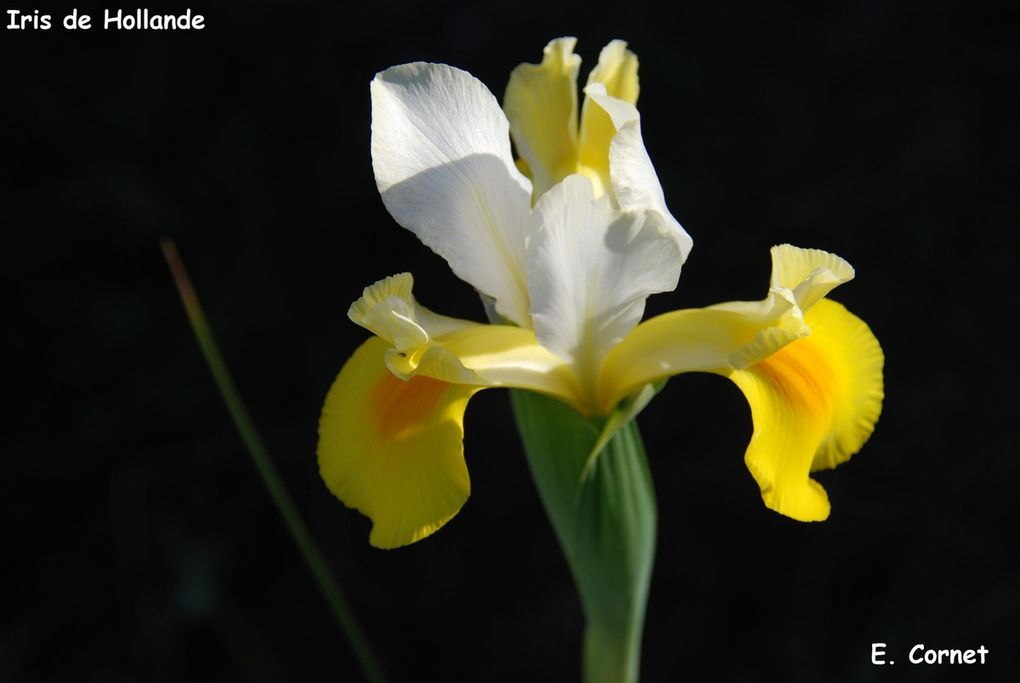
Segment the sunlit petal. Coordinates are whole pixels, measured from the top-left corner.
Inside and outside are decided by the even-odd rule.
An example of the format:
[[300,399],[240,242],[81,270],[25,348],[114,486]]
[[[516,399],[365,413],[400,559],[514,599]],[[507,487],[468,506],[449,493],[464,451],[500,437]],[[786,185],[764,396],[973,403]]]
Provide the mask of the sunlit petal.
[[606,352],[626,336],[641,319],[647,295],[674,289],[680,269],[681,251],[661,218],[656,212],[618,212],[606,195],[595,199],[590,181],[583,176],[572,175],[546,193],[536,204],[528,246],[529,284],[536,335],[543,346],[572,363],[582,379],[590,377],[591,385],[585,388],[593,393],[599,365]]
[[522,326],[529,326],[524,244],[530,206],[531,183],[515,167],[511,154],[507,120],[494,97],[483,84],[466,72],[445,65],[416,63],[394,67],[378,74],[372,82],[372,156],[377,184],[385,205],[398,223],[415,233],[426,245],[445,258],[459,277],[495,299],[499,314]]

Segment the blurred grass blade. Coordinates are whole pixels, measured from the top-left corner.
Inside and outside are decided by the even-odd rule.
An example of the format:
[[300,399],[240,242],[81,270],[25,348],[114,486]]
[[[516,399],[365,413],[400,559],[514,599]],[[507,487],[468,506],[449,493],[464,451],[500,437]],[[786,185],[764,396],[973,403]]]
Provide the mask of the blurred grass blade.
[[196,338],[224,402],[263,482],[347,639],[367,680],[376,683],[386,681],[380,665],[368,641],[353,615],[350,605],[276,470],[248,413],[228,371],[175,245],[171,240],[163,239],[161,246]]

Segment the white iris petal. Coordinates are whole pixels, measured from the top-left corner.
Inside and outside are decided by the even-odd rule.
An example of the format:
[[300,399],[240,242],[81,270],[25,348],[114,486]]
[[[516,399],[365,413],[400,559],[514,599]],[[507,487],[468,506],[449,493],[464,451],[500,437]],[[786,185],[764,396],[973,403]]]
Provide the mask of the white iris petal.
[[497,312],[521,326],[529,326],[524,247],[530,204],[531,184],[513,164],[509,140],[509,125],[497,101],[482,83],[463,70],[440,64],[414,63],[393,67],[377,75],[372,83],[372,157],[377,184],[385,205],[399,224],[415,233],[421,241],[447,260],[456,275],[496,300]]

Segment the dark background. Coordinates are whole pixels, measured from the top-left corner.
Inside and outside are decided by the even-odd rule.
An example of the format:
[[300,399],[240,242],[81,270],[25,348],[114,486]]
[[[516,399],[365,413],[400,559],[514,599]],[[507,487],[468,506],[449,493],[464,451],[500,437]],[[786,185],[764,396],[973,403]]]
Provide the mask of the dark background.
[[[539,59],[547,39],[577,34],[584,78],[609,38],[627,38],[641,60],[643,130],[670,206],[696,241],[677,292],[652,298],[651,312],[765,295],[769,246],[783,241],[835,251],[856,266],[858,278],[833,295],[870,324],[887,352],[887,399],[876,434],[851,463],[821,476],[834,510],[825,524],[798,524],[766,510],[741,460],[751,429],[748,406],[733,385],[710,375],[677,377],[640,418],[660,502],[659,547],[644,642],[644,680],[855,681],[1015,680],[1019,671],[1020,555],[1014,530],[1018,477],[1015,320],[1017,111],[1010,101],[1018,83],[1016,12],[966,3],[678,4],[667,14],[632,1],[615,6],[371,2],[326,6],[275,1],[193,4],[208,20],[203,32],[67,32],[57,5],[20,5],[55,15],[47,32],[1,31],[3,140],[0,152],[5,352],[0,621],[0,681],[360,680],[354,661],[259,482],[202,363],[158,249],[160,235],[176,238],[247,404],[394,681],[577,680],[582,619],[567,569],[531,483],[504,392],[482,392],[469,407],[465,442],[474,493],[461,514],[438,534],[412,547],[386,553],[367,546],[369,522],[331,497],[315,471],[316,422],[323,395],[347,356],[367,334],[344,317],[362,287],[386,275],[411,269],[420,301],[446,314],[483,319],[474,292],[386,214],[374,186],[369,153],[369,80],[386,66],[419,59],[450,63],[475,73],[500,99],[511,67]],[[905,653],[913,645],[991,649],[986,667],[909,666]],[[894,667],[870,665],[870,643],[886,641]],[[78,8],[101,18],[102,4]]]

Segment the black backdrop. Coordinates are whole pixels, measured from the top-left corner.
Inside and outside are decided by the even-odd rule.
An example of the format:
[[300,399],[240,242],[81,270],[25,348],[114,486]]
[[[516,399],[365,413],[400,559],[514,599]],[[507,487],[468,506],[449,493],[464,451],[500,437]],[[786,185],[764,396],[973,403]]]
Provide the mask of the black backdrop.
[[[1017,484],[1015,336],[1015,176],[1020,140],[1010,99],[1019,75],[1015,12],[940,2],[868,2],[817,7],[751,3],[676,4],[668,14],[632,1],[611,9],[561,3],[524,4],[233,2],[195,6],[208,20],[201,32],[0,31],[4,127],[0,152],[6,359],[2,473],[3,538],[0,679],[13,681],[360,680],[354,662],[243,452],[190,334],[156,244],[162,234],[175,237],[247,402],[283,474],[395,681],[577,680],[582,616],[566,568],[528,476],[503,392],[483,392],[469,406],[465,444],[474,494],[460,515],[437,535],[410,548],[384,553],[367,546],[368,521],[331,498],[317,475],[314,458],[318,409],[335,372],[366,334],[344,317],[362,287],[385,275],[411,269],[420,301],[449,315],[483,318],[472,289],[387,215],[375,189],[369,155],[369,80],[385,66],[421,59],[466,67],[500,96],[512,66],[538,59],[548,38],[577,34],[585,74],[609,38],[626,38],[641,59],[643,129],[669,204],[696,242],[676,292],[652,298],[649,312],[764,296],[770,245],[785,241],[834,251],[852,262],[859,276],[834,296],[872,325],[887,354],[887,401],[875,436],[851,463],[821,477],[834,505],[827,524],[800,525],[765,510],[741,458],[751,431],[747,404],[728,382],[706,375],[674,379],[640,418],[660,502],[659,544],[644,646],[645,680],[845,681],[1011,679],[1016,676],[1020,602],[1015,493]],[[913,645],[991,649],[986,667],[910,667],[905,653]],[[872,667],[869,646],[885,641],[896,666]]]

